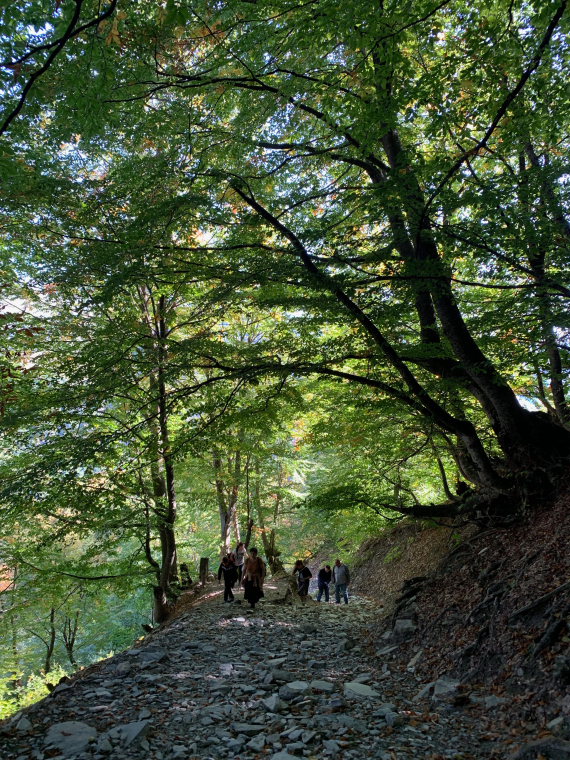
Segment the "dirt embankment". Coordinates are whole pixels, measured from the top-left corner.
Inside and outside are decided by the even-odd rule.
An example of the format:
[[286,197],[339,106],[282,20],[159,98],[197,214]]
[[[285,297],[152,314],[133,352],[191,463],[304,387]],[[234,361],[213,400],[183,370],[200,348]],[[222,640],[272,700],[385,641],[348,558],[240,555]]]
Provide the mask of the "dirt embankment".
[[460,536],[451,526],[437,526],[416,521],[405,520],[392,529],[369,539],[360,547],[357,560],[352,571],[351,589],[355,592],[370,596],[384,605],[387,615],[392,612],[405,580],[419,576],[426,576],[434,573],[445,556],[453,549]]
[[[404,641],[398,639],[395,657],[406,663],[422,648],[414,670],[424,681],[432,681],[445,674],[458,678],[468,691],[470,684],[485,684],[500,698],[501,709],[509,712],[512,720],[536,722],[537,730],[542,730],[549,721],[570,715],[570,527],[570,493],[565,493],[555,504],[536,510],[525,520],[506,528],[479,529],[474,526],[465,527],[460,531],[449,528],[423,528],[405,522],[388,534],[371,539],[361,547],[361,562],[355,570],[353,588],[383,601],[386,606],[386,618],[380,632],[390,630],[398,618],[406,618]],[[407,587],[406,600],[398,602],[404,580],[427,575],[426,581]],[[565,723],[570,737],[570,718],[564,717]],[[384,639],[388,644],[391,640],[385,632]]]

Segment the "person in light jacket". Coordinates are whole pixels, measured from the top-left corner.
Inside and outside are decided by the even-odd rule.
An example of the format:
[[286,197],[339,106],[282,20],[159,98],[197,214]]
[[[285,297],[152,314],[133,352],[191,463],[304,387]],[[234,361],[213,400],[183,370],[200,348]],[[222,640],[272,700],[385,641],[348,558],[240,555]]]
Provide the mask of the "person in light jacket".
[[242,579],[243,569],[245,561],[248,557],[247,551],[243,542],[239,542],[233,554],[234,556],[234,561],[238,574],[238,583],[241,584]]
[[338,605],[342,594],[345,604],[348,604],[348,592],[347,588],[350,582],[350,574],[349,569],[340,559],[336,559],[332,575],[332,579],[335,586],[335,600]]

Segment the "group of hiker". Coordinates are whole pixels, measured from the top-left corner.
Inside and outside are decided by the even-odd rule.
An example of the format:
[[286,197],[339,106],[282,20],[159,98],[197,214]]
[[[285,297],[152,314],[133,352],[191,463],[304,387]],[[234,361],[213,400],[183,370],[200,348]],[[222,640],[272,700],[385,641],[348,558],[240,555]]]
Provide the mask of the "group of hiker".
[[[235,598],[233,590],[236,583],[244,587],[244,598],[253,610],[258,601],[264,596],[263,585],[266,574],[266,565],[259,555],[258,550],[253,547],[247,551],[243,542],[239,542],[234,551],[224,555],[218,570],[218,581],[224,580],[224,603],[232,603]],[[320,569],[317,577],[318,589],[316,601],[320,602],[324,594],[326,603],[330,601],[330,583],[335,586],[335,602],[340,605],[341,596],[348,605],[348,586],[350,582],[350,575],[349,568],[337,558],[333,568],[328,564]],[[305,602],[309,592],[310,581],[312,573],[302,559],[295,562],[293,574],[297,576],[297,589],[300,599]]]
[[[330,589],[331,581],[335,589],[335,602],[340,605],[342,596],[345,604],[349,603],[348,590],[348,586],[350,582],[350,573],[349,569],[340,559],[336,559],[334,566],[326,565],[319,570],[317,577],[317,583],[318,589],[316,601],[320,602],[324,593],[325,602],[329,602],[330,598]],[[293,573],[297,575],[298,589],[298,593],[302,600],[304,601],[308,595],[310,582],[312,577],[312,573],[303,560],[298,559],[295,563]]]

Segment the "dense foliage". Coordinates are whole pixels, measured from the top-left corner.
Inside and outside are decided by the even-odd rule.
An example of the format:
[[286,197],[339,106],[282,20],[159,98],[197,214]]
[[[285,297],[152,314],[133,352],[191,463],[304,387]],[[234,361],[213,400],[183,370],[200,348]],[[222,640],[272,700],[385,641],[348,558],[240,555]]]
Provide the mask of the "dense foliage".
[[[179,563],[217,556],[240,537],[259,541],[273,569],[326,543],[350,550],[360,538],[400,514],[503,518],[555,487],[570,452],[569,412],[566,398],[570,233],[568,217],[568,13],[566,0],[408,0],[403,2],[248,0],[117,3],[28,1],[1,4],[0,221],[1,226],[0,403],[4,436],[0,458],[2,626],[10,637],[0,670],[20,674],[58,662],[74,667],[122,643],[96,637],[103,617],[112,616],[121,631],[144,620],[145,589],[154,584],[158,619],[175,589]],[[74,658],[75,641],[89,656]]]

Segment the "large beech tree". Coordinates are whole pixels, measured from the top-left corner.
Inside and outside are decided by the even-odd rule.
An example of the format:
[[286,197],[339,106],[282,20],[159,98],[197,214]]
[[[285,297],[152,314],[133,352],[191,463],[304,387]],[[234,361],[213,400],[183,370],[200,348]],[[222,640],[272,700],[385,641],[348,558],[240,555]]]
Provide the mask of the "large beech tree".
[[[476,9],[461,0],[449,1],[310,3],[228,1],[218,5],[169,1],[162,6],[142,2],[112,15],[67,41],[27,95],[26,104],[11,122],[7,163],[14,177],[41,171],[40,127],[42,148],[72,136],[97,168],[111,143],[135,166],[143,153],[161,160],[172,187],[171,199],[148,212],[177,218],[177,233],[146,248],[138,266],[174,270],[181,281],[214,277],[227,298],[277,302],[314,331],[304,342],[296,333],[235,353],[225,345],[203,357],[202,369],[244,379],[266,374],[317,373],[370,388],[393,401],[403,415],[419,416],[451,442],[461,471],[488,503],[508,508],[551,485],[570,450],[565,382],[569,246],[564,151],[567,147],[568,101],[565,91],[567,0],[530,1],[489,0]],[[430,509],[432,513],[452,513],[480,503],[471,495],[466,503]],[[543,398],[544,411],[529,411],[520,395]],[[27,53],[19,42],[6,71]],[[26,19],[16,18],[13,28],[25,39]],[[41,38],[27,41],[39,56]],[[17,99],[21,85],[12,80],[10,90]],[[52,32],[38,23],[36,38]],[[80,9],[93,18],[95,5]]]

